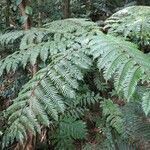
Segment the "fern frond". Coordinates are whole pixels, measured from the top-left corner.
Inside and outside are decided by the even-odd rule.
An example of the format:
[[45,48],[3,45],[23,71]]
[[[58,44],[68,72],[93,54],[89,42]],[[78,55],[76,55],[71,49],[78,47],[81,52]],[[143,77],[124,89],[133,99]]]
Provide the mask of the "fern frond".
[[72,36],[74,32],[76,37],[77,36],[84,34],[82,33],[87,33],[86,30],[90,31],[90,30],[95,28],[99,29],[98,28],[95,23],[91,22],[86,19],[82,19],[70,18],[71,19],[60,20],[56,22],[58,23],[54,22],[50,23],[45,25],[45,27],[50,29],[52,31],[50,32],[57,33],[72,33]]
[[[107,36],[98,30],[93,23],[87,22],[83,20],[71,19],[67,20],[50,23],[44,31],[46,31],[46,35],[42,31],[41,37],[35,36],[31,40],[28,34],[22,37],[23,42],[20,50],[0,61],[0,74],[1,76],[6,69],[8,73],[11,70],[15,71],[20,66],[25,66],[30,62],[33,66],[39,57],[43,61],[49,60],[50,64],[46,67],[38,72],[23,88],[16,99],[14,99],[14,103],[6,110],[6,115],[8,119],[8,128],[7,128],[3,139],[4,147],[15,140],[19,140],[22,142],[26,137],[27,132],[30,131],[34,134],[40,133],[40,125],[49,126],[50,124],[50,120],[58,121],[60,117],[66,116],[68,118],[73,117],[79,119],[83,112],[85,106],[93,104],[101,99],[100,96],[94,93],[85,91],[81,94],[79,100],[77,92],[81,84],[84,84],[84,76],[87,71],[91,71],[91,66],[97,64],[95,68],[100,70],[103,74],[106,80],[113,78],[116,91],[118,92],[123,91],[125,98],[129,100],[133,95],[138,84],[141,80],[149,82],[150,76],[150,58],[138,50],[137,46],[120,38],[116,38],[111,36]],[[116,105],[111,101],[110,100],[102,102],[103,112],[111,126],[116,129],[118,133],[122,133],[122,124],[121,113]],[[66,111],[68,105],[73,106],[72,111],[69,111],[71,107]],[[68,102],[66,100],[74,101],[74,103]],[[74,109],[76,105],[80,109]],[[74,138],[80,138],[77,134]],[[68,21],[70,29],[67,27]],[[70,137],[68,140],[73,141]],[[28,42],[29,38],[32,42]],[[36,44],[33,39],[36,39]]]
[[96,103],[96,102],[100,102],[102,99],[103,98],[98,95],[100,94],[96,94],[93,92],[87,92],[87,93],[80,96],[77,100],[79,103],[79,105],[84,106],[89,106]]
[[99,91],[107,91],[108,87],[108,86],[103,77],[103,76],[102,72],[96,71],[94,75],[94,83]]
[[106,20],[106,25],[104,28],[104,29],[108,29],[108,33],[120,36],[123,36],[130,39],[135,43],[144,46],[149,46],[150,42],[150,16],[150,8],[146,6],[133,6],[125,8],[124,9],[119,11]]
[[129,99],[131,98],[136,88],[137,83],[141,80],[143,80],[143,76],[147,76],[147,81],[149,82],[150,65],[150,61],[149,57],[138,50],[136,46],[133,44],[129,42],[123,41],[122,39],[109,36],[101,35],[100,33],[99,39],[96,35],[89,43],[89,46],[91,50],[89,54],[93,55],[94,59],[98,60],[97,63],[98,68],[103,70],[104,76],[106,80],[107,80],[113,77],[115,80],[114,82],[116,90],[118,91],[122,90],[123,91],[126,98]]
[[21,31],[23,30],[20,31],[10,32],[3,34],[0,35],[0,45],[3,47],[9,47],[10,48],[9,46],[11,45],[12,48],[13,45],[11,44],[14,44],[16,42],[20,41],[20,38],[22,38],[24,34],[25,31]]
[[[41,43],[42,41],[46,41],[48,40],[48,36],[49,32],[48,32],[44,29],[40,29],[32,28],[31,30],[23,31],[24,30],[9,32],[4,34],[0,36],[0,45],[3,47],[10,48],[14,46],[14,48],[22,50],[23,49],[28,49],[26,48],[30,47],[35,44]],[[17,42],[17,47],[15,43]]]
[[[62,54],[54,59],[53,63],[49,65],[45,68],[41,70],[24,86],[22,91],[21,91],[16,99],[15,99],[13,104],[8,108],[6,112],[6,116],[9,116],[8,120],[9,126],[4,137],[3,142],[7,146],[8,141],[12,142],[17,134],[17,132],[22,133],[18,126],[19,125],[25,126],[24,127],[26,134],[28,130],[29,130],[35,134],[36,132],[40,132],[40,124],[47,126],[49,126],[50,118],[55,119],[53,120],[58,120],[58,113],[64,113],[65,107],[64,99],[67,98],[71,99],[75,98],[75,91],[78,86],[78,80],[83,80],[83,74],[81,70],[89,69],[91,64],[91,60],[85,54],[80,51],[71,51],[70,49],[69,53]],[[77,70],[68,71],[71,70],[70,66],[74,66],[73,68],[77,68]],[[80,72],[80,73],[77,77],[76,72]],[[13,138],[10,137],[12,132],[13,132]],[[89,60],[85,62],[82,56],[87,60]],[[64,70],[63,73],[60,71]]]
[[[96,27],[94,23],[87,21],[84,19],[65,19],[67,20],[59,21],[55,21],[46,26],[48,27],[47,28],[35,29],[34,28],[28,31],[24,31],[24,34],[20,31],[22,34],[17,38],[20,38],[20,45],[19,50],[0,61],[0,77],[6,69],[7,74],[10,70],[15,71],[19,67],[25,67],[29,62],[32,66],[36,63],[38,58],[45,62],[48,58],[53,56],[53,55],[67,50],[71,48],[76,49],[82,49],[81,44],[86,43],[83,40],[87,34],[89,32]],[[5,40],[5,36],[7,37],[7,34],[10,35],[7,32],[6,35],[4,33],[4,38],[2,34],[2,37],[3,41],[7,41],[7,38]],[[15,35],[16,30],[15,32],[11,33],[10,34]],[[10,43],[6,43],[6,45],[9,44]]]
[[80,139],[80,140],[85,138],[87,133],[86,125],[83,121],[79,120],[75,120],[74,118],[64,118],[60,121],[56,136],[55,137],[56,149],[66,150],[75,149],[74,145],[73,144],[74,140]]
[[85,113],[89,111],[88,106],[94,105],[95,104],[101,101],[102,98],[101,98],[98,93],[97,95],[93,92],[89,91],[84,94],[81,94],[77,95],[76,100],[77,101],[73,101],[71,105],[70,102],[68,102],[69,101],[71,100],[68,100],[66,105],[67,105],[67,110],[66,108],[65,116],[70,117],[70,116],[79,119],[77,118],[82,118],[85,114]]
[[126,134],[130,136],[132,138],[145,141],[145,142],[150,140],[150,129],[149,116],[146,116],[143,111],[140,103],[135,103],[135,102],[133,103],[127,103],[123,108],[123,112],[124,116],[123,117],[125,129]]
[[142,100],[142,106],[143,110],[147,116],[150,112],[150,91],[146,91],[148,92],[145,92]]
[[[21,30],[19,31],[8,32],[4,34],[0,35],[0,44],[2,47],[6,47],[10,48],[9,46],[16,42],[17,40],[17,45],[19,45],[20,46],[16,48],[19,48],[21,50],[30,48],[32,46],[39,43],[48,41],[49,40],[53,40],[57,42],[59,42],[62,37],[62,35],[64,35],[63,37],[67,38],[68,39],[74,38],[76,36],[80,36],[84,33],[86,33],[94,28],[96,28],[96,24],[85,19],[68,19],[64,20],[54,21],[50,23],[45,25],[45,28],[31,28],[30,30],[24,31]],[[14,45],[16,46],[15,43]]]
[[121,132],[122,134],[124,130],[123,125],[122,114],[120,109],[119,111],[119,107],[110,100],[106,100],[102,102],[101,101],[101,106],[103,111],[103,115],[107,118],[106,120],[108,124],[109,122],[111,127],[112,126],[115,130],[116,128],[117,132],[121,134]]

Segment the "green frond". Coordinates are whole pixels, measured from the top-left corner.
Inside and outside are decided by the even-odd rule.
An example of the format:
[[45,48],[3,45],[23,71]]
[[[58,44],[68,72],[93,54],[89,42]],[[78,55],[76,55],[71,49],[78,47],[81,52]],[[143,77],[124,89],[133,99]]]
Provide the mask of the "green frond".
[[[47,41],[48,39],[47,35],[50,33],[48,32],[44,29],[40,29],[32,28],[31,30],[25,31],[21,31],[23,30],[18,31],[8,32],[0,36],[0,44],[2,47],[14,48],[12,49],[16,48],[22,50],[27,49],[35,44],[41,43],[43,41]],[[17,45],[15,44],[17,41]],[[11,47],[10,46],[11,44]]]
[[[52,63],[45,68],[41,70],[25,85],[12,105],[8,108],[6,112],[6,116],[9,116],[9,125],[8,129],[10,133],[13,128],[15,128],[20,124],[30,130],[35,134],[40,131],[39,127],[42,123],[42,125],[49,126],[50,118],[58,121],[58,113],[64,113],[65,109],[65,98],[74,99],[76,95],[76,91],[78,88],[78,80],[82,80],[83,76],[82,70],[89,69],[91,65],[91,61],[83,52],[70,50],[70,53],[65,52],[54,59],[53,63]],[[72,70],[71,74],[69,71],[71,69],[70,66],[74,66],[73,68],[78,68],[78,72],[80,71],[77,77],[76,70]],[[85,61],[78,56],[82,56],[89,61]],[[66,70],[62,74],[61,70]],[[19,130],[15,130],[15,134]],[[76,139],[78,136],[76,134]],[[27,130],[24,131],[27,132]],[[9,136],[8,139],[9,141]],[[5,144],[5,139],[4,142]],[[21,131],[20,132],[21,135]]]
[[94,74],[94,84],[95,84],[97,89],[100,91],[107,91],[108,87],[108,86],[105,80],[104,79],[102,72],[100,72],[97,70]]
[[146,6],[130,6],[132,7],[128,7],[121,10],[112,15],[111,17],[106,20],[106,26],[103,28],[109,32],[107,33],[111,34],[125,37],[126,39],[130,39],[135,43],[144,46],[148,46],[150,43],[150,16],[150,8]]
[[[62,135],[61,140],[56,142],[58,147],[62,147],[70,144],[68,150],[72,145],[75,139],[85,139],[86,127],[82,121],[78,120],[91,105],[101,101],[101,96],[87,89],[82,89],[86,82],[85,80],[86,73],[92,70],[94,75],[92,78],[97,87],[101,92],[101,87],[98,85],[103,83],[99,76],[102,75],[107,80],[113,79],[114,85],[117,92],[123,92],[126,99],[130,100],[133,96],[137,87],[140,81],[149,82],[150,76],[150,57],[138,50],[136,45],[126,41],[122,38],[117,38],[104,34],[91,22],[80,19],[66,19],[68,20],[56,21],[46,25],[44,29],[31,29],[34,31],[24,33],[16,38],[20,40],[20,49],[7,57],[0,61],[0,75],[2,75],[4,71],[8,72],[12,70],[15,72],[18,67],[25,67],[29,62],[32,66],[39,60],[44,62],[48,62],[46,67],[38,71],[28,83],[24,85],[17,98],[13,100],[13,104],[9,106],[6,112],[6,116],[8,119],[8,127],[5,132],[3,140],[4,148],[15,140],[22,142],[26,137],[26,135],[29,131],[36,135],[36,133],[40,133],[41,125],[49,127],[52,120],[58,123],[58,120],[62,119],[59,125],[61,129],[58,130],[58,134]],[[123,127],[122,114],[117,104],[114,104],[110,99],[100,103],[103,110],[103,115],[106,119],[106,123],[120,134],[124,131]],[[147,93],[143,99],[143,108],[146,114],[149,112],[148,99]],[[83,92],[78,92],[81,88]]]
[[21,30],[21,31],[10,32],[0,35],[0,45],[3,47],[11,46],[9,48],[13,46],[14,43],[20,41],[20,37],[21,39],[24,35],[24,31]]
[[89,112],[88,106],[94,105],[95,104],[101,101],[102,98],[101,98],[98,93],[97,96],[95,93],[90,91],[87,91],[83,94],[77,94],[76,99],[75,97],[75,101],[71,101],[69,98],[67,101],[65,101],[67,107],[65,112],[64,115],[68,117],[73,117],[78,119],[83,117],[88,110]]
[[93,55],[94,59],[98,60],[97,63],[98,68],[103,70],[103,73],[106,80],[108,80],[113,77],[115,79],[114,83],[115,87],[118,92],[121,90],[124,92],[124,96],[128,99],[130,99],[133,95],[136,88],[137,83],[141,80],[143,80],[143,76],[147,76],[147,82],[149,82],[149,74],[150,72],[149,67],[150,61],[149,57],[138,50],[136,46],[133,44],[129,42],[127,42],[119,38],[115,38],[111,36],[100,35],[102,36],[97,36],[93,37],[89,44],[90,50],[91,48],[90,54]]
[[[75,33],[75,36],[78,36],[84,34],[82,33],[86,33],[86,30],[90,30],[89,31],[94,28],[96,27],[98,28],[95,23],[91,22],[86,19],[82,19],[70,18],[71,19],[59,20],[59,21],[46,24],[45,27],[49,29],[50,30],[52,31],[50,32],[57,33],[65,33],[63,32],[70,33]],[[74,34],[70,35],[73,36],[73,35]],[[77,31],[79,32],[76,32]]]
[[125,86],[122,88],[126,89],[124,91],[125,97],[128,97],[129,100],[132,96],[136,88],[136,86],[138,82],[142,76],[142,71],[140,67],[134,67],[133,69],[129,71],[126,77],[126,79],[123,84]]
[[79,95],[79,100],[76,101],[79,101],[79,105],[84,106],[92,106],[90,105],[97,103],[95,102],[100,102],[102,100],[102,96],[101,98],[98,93],[97,95],[93,92],[87,92],[87,93],[80,96]]
[[[149,80],[150,69],[150,61],[149,57],[144,54],[137,49],[136,45],[125,41],[121,38],[115,38],[111,36],[107,36],[96,30],[98,29],[89,22],[87,22],[86,30],[82,19],[82,23],[75,20],[75,24],[71,29],[66,29],[60,33],[56,32],[53,36],[54,40],[47,41],[46,43],[42,43],[38,44],[30,49],[17,52],[11,56],[6,57],[5,59],[0,62],[1,75],[5,69],[9,72],[12,68],[13,72],[20,65],[24,66],[29,62],[33,65],[35,64],[38,57],[40,57],[44,62],[49,56],[53,56],[53,54],[62,53],[63,48],[65,52],[73,48],[76,50],[80,49],[84,51],[88,55],[93,55],[94,60],[98,59],[98,68],[103,70],[105,79],[107,80],[114,76],[115,80],[115,86],[118,91],[123,90],[124,94],[127,99],[130,99],[134,93],[137,83],[144,78]],[[83,61],[74,62],[86,69],[89,66],[82,66],[88,64],[89,58],[88,60],[86,55],[82,56],[76,54],[72,61],[74,61],[77,57]],[[69,20],[65,20],[61,22],[52,22],[49,27],[46,31],[52,33],[51,27],[55,24],[58,29],[56,23],[61,24],[62,28],[65,28],[67,23],[74,23],[70,18]],[[58,46],[61,42],[62,38],[63,40],[66,38],[70,38],[69,41],[71,41],[71,45],[66,45],[67,39],[64,42],[65,47],[61,48]],[[77,83],[66,76],[64,78],[70,82],[70,85],[77,86]],[[66,70],[63,67],[60,71],[60,67],[58,67],[61,74],[65,75]],[[75,33],[79,33],[81,28],[86,32],[82,35],[83,34],[76,35]],[[65,86],[60,86],[59,80],[54,83],[61,88]],[[65,37],[66,33],[74,37]],[[64,88],[68,94],[67,90],[69,87]],[[50,76],[54,74],[55,72],[50,73]],[[73,30],[72,32],[69,30]],[[52,45],[56,45],[53,47]],[[78,63],[83,62],[80,64]]]
[[64,114],[64,116],[69,117],[73,117],[77,119],[78,119],[82,118],[85,114],[85,113],[88,109],[80,107],[81,106],[73,105],[66,105],[68,106],[68,110],[67,108]]
[[81,139],[85,139],[87,132],[86,125],[83,121],[79,120],[74,120],[76,119],[69,117],[71,118],[64,118],[61,120],[60,121],[58,129],[55,137],[56,149],[66,150],[75,149],[74,144],[73,146],[73,141],[78,139],[83,140]]
[[150,112],[150,91],[146,91],[148,92],[145,92],[142,100],[142,106],[143,110],[147,116]]
[[123,133],[124,130],[123,125],[122,114],[120,108],[119,110],[119,106],[116,105],[118,104],[114,104],[111,100],[106,100],[102,102],[101,101],[101,105],[103,112],[103,114],[106,118],[106,122],[111,124],[109,125],[111,126],[115,129],[116,129],[119,134]]
[[[10,70],[15,71],[19,67],[26,67],[27,63],[29,63],[32,65],[34,65],[39,57],[44,63],[47,59],[49,59],[54,55],[58,53],[63,52],[71,48],[76,49],[82,49],[81,44],[83,44],[82,40],[79,39],[84,38],[84,34],[86,34],[96,27],[97,26],[93,23],[84,19],[65,19],[67,20],[59,21],[55,21],[46,26],[46,28],[42,28],[38,29],[34,28],[30,30],[26,31],[15,31],[11,33],[7,33],[1,36],[2,40],[2,41],[6,42],[7,40],[8,39],[4,36],[9,37],[9,34],[15,35],[16,32],[23,33],[18,37],[21,43],[17,44],[21,46],[16,48],[19,49],[19,50],[0,61],[0,77],[6,69],[7,74]],[[13,40],[12,38],[10,41],[4,44],[9,45],[9,42]],[[89,61],[86,58],[85,59],[85,61]],[[68,28],[70,27],[71,29]]]
[[124,116],[123,117],[123,121],[125,128],[125,134],[126,134],[132,138],[134,139],[136,138],[138,140],[142,140],[146,142],[150,140],[150,129],[149,116],[146,116],[142,109],[141,104],[137,103],[127,103],[123,108],[123,112]]

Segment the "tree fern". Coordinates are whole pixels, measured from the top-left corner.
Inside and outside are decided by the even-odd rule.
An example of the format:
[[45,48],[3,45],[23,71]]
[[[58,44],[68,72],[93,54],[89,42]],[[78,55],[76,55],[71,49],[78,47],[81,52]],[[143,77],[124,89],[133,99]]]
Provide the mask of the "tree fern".
[[67,150],[74,149],[75,149],[74,143],[73,145],[74,140],[81,139],[79,140],[85,139],[87,132],[86,125],[83,121],[79,120],[75,120],[74,118],[62,118],[64,119],[60,120],[59,126],[55,137],[55,142],[57,145],[55,149]]
[[22,36],[23,38],[24,33],[25,32],[21,30],[21,31],[10,32],[3,34],[0,35],[0,43],[1,47],[3,47],[2,51],[3,50],[4,50],[5,47],[12,48],[14,47],[13,44],[21,40],[20,39]]
[[[50,115],[53,120],[58,120],[58,113],[63,113],[65,109],[64,98],[68,98],[72,99],[75,98],[75,90],[78,86],[77,80],[82,80],[83,76],[81,70],[82,69],[88,69],[91,64],[90,58],[87,58],[84,53],[70,50],[70,52],[55,58],[54,62],[42,70],[39,71],[31,81],[24,86],[22,91],[20,92],[18,96],[14,101],[13,105],[8,108],[5,115],[9,116],[8,121],[9,126],[7,130],[3,140],[7,146],[8,142],[12,143],[16,136],[19,136],[21,141],[27,137],[25,133],[29,130],[35,134],[36,132],[40,132],[40,124],[48,126],[50,122],[49,117]],[[88,61],[82,60],[85,56]],[[70,67],[76,68],[76,70],[72,70]],[[78,76],[75,72],[79,72]],[[78,56],[82,56],[81,58]]]
[[127,133],[124,133],[130,136],[130,137],[134,139],[136,138],[137,140],[141,140],[142,142],[146,142],[150,140],[150,129],[149,116],[147,116],[145,115],[139,102],[134,102],[134,103],[132,102],[131,104],[131,102],[127,104],[122,108],[123,115],[124,114],[123,118],[124,126],[126,130],[124,131]]
[[106,20],[106,26],[103,28],[108,29],[108,33],[118,35],[120,36],[121,35],[132,40],[134,42],[140,45],[145,46],[149,46],[150,42],[150,22],[149,24],[150,18],[150,8],[146,6],[133,6],[125,8],[124,9],[119,11]]
[[149,68],[150,68],[149,64],[150,60],[148,56],[137,50],[136,46],[131,43],[124,41],[123,42],[120,38],[116,38],[109,36],[105,36],[100,34],[99,38],[96,36],[92,38],[89,44],[90,50],[91,48],[90,54],[93,55],[94,59],[97,59],[97,65],[99,69],[103,69],[104,76],[106,80],[111,79],[109,78],[114,77],[115,81],[114,82],[116,90],[118,91],[122,90],[123,91],[126,98],[129,99],[131,98],[136,88],[137,83],[145,77],[149,83],[149,72],[150,72]]
[[[78,37],[71,40],[76,42],[71,46],[74,48],[78,49],[82,49],[88,52],[88,48],[90,48],[91,49],[90,54],[93,55],[94,59],[99,58],[98,63],[98,67],[102,69],[105,68],[104,71],[104,75],[106,79],[110,79],[115,72],[115,80],[117,91],[121,90],[119,89],[124,89],[125,96],[128,100],[132,96],[136,87],[138,81],[144,77],[146,76],[149,80],[149,71],[150,65],[149,67],[150,58],[138,51],[135,45],[131,44],[132,43],[125,42],[118,38],[117,39],[110,36],[106,36],[101,33],[92,31],[88,33],[90,34],[84,34],[80,37],[76,36]],[[13,69],[14,71],[17,67],[17,64],[22,64],[20,63],[20,58],[23,63],[22,65],[26,65],[27,61],[30,60],[31,64],[34,64],[39,54],[39,50],[41,50],[40,46],[38,51],[36,47],[30,52],[32,52],[31,54],[27,53],[30,51],[27,51],[23,57],[17,57],[19,60],[17,63],[16,59],[11,59],[13,60],[8,63],[7,58],[6,59],[1,61],[1,70],[2,74],[3,72],[6,67],[8,72],[9,71],[13,65]],[[48,49],[44,47],[42,50],[43,51],[45,50],[46,52],[41,52],[42,59],[45,61],[48,56]],[[14,60],[15,65],[12,64]],[[9,60],[10,60],[10,56],[8,56]],[[126,74],[123,73],[125,70]],[[94,37],[94,34],[98,34],[96,35]],[[91,42],[88,44],[89,40]],[[16,57],[17,56],[15,54],[14,57]],[[52,47],[50,44],[50,48]],[[42,55],[45,54],[44,56]]]
[[[82,88],[84,89],[83,91],[84,93],[81,94],[81,93],[77,93],[75,100],[74,102],[74,100],[70,101],[70,99],[66,100],[65,99],[65,103],[67,107],[65,111],[64,115],[68,117],[73,117],[77,119],[82,118],[83,118],[83,117],[89,110],[88,106],[91,106],[95,104],[100,102],[102,99],[101,95],[100,97],[99,94],[96,94],[88,89],[84,88],[86,89]],[[79,90],[80,92],[81,92],[81,90]],[[86,91],[84,91],[84,90],[88,90]],[[81,88],[81,85],[80,86]]]
[[[130,100],[133,96],[138,84],[142,85],[142,81],[149,82],[150,76],[150,61],[149,57],[138,50],[137,46],[118,37],[118,38],[103,34],[93,23],[82,20],[72,19],[53,22],[45,26],[46,35],[40,37],[36,36],[28,43],[29,35],[22,36],[23,43],[20,43],[20,50],[0,61],[0,74],[1,76],[6,69],[8,73],[11,70],[15,71],[19,67],[25,67],[29,61],[32,65],[36,63],[39,57],[43,61],[48,60],[47,66],[39,71],[22,89],[17,98],[13,100],[13,104],[7,109],[5,114],[8,119],[8,127],[5,132],[3,139],[3,147],[7,146],[15,140],[22,142],[27,138],[28,131],[30,131],[34,134],[39,133],[41,129],[40,125],[49,127],[51,121],[58,121],[62,117],[66,116],[67,118],[74,117],[75,121],[79,119],[89,105],[99,102],[102,98],[91,91],[89,92],[78,92],[86,82],[85,80],[86,72],[91,71],[93,66],[101,72],[106,80],[113,79],[114,84],[117,92],[123,92],[126,99]],[[107,118],[107,122],[120,133],[122,132],[121,126],[122,128],[121,114],[116,105],[112,103],[110,100],[102,102],[103,113]],[[147,111],[148,106],[144,104],[144,108]],[[34,38],[38,41],[37,43],[34,43]],[[43,41],[45,36],[47,41]],[[67,101],[74,101],[72,103]]]
[[123,133],[124,129],[123,128],[123,123],[121,110],[119,110],[119,106],[118,108],[117,104],[112,104],[114,103],[110,100],[106,100],[102,102],[101,101],[101,106],[103,111],[103,115],[107,117],[106,121],[108,122],[106,123],[110,123],[111,126],[115,129],[116,129],[119,134]]
[[[32,29],[28,31],[17,31],[5,34],[0,37],[0,43],[3,45],[10,45],[11,42],[15,42],[15,39],[20,39],[20,48],[18,47],[20,50],[7,57],[0,61],[0,74],[1,76],[6,68],[6,72],[12,71],[10,70],[14,71],[19,67],[23,66],[24,67],[29,63],[33,65],[35,64],[39,56],[44,63],[48,58],[50,54],[51,56],[60,52],[65,51],[71,47],[76,49],[81,48],[80,45],[81,41],[81,37],[83,39],[86,34],[91,30],[96,27],[95,24],[90,22],[83,19],[66,19],[68,20],[60,21],[55,21],[45,26],[48,28],[38,29]],[[11,34],[11,36],[16,34],[16,38],[12,38],[8,35]]]

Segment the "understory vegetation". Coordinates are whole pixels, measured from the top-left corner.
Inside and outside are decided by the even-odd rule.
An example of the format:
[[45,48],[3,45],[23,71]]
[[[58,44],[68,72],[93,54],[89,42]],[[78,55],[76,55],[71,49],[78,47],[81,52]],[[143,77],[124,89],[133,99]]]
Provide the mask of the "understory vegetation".
[[109,0],[95,0],[91,1],[65,0],[52,1],[44,0],[43,3],[39,0],[33,2],[25,0],[7,1],[1,1],[1,6],[0,37],[0,149],[13,150],[91,150],[146,150],[150,149],[150,9],[148,1],[128,1],[116,0],[113,2]]

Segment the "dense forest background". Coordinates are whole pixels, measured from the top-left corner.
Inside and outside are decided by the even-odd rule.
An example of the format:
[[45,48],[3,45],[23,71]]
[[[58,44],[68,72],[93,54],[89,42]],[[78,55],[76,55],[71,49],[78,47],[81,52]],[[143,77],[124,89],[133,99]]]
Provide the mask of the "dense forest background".
[[[97,0],[50,0],[52,1],[44,0],[40,0],[30,1],[26,2],[29,6],[27,11],[31,16],[32,14],[32,26],[39,26],[45,23],[55,20],[68,18],[73,17],[83,18],[84,17],[92,19],[93,21],[97,21],[104,20],[111,15],[117,11],[125,7],[135,5],[150,5],[150,4],[149,0]],[[17,2],[19,5],[20,1],[21,0],[1,0],[0,5],[1,14],[1,18],[0,25],[1,29],[5,29],[5,30],[10,27],[10,25],[15,27],[16,28],[20,27],[20,25],[24,18],[20,18],[20,11],[17,7]]]
[[0,3],[0,149],[13,150],[91,150],[146,150],[150,149],[150,0],[33,0],[1,0]]

